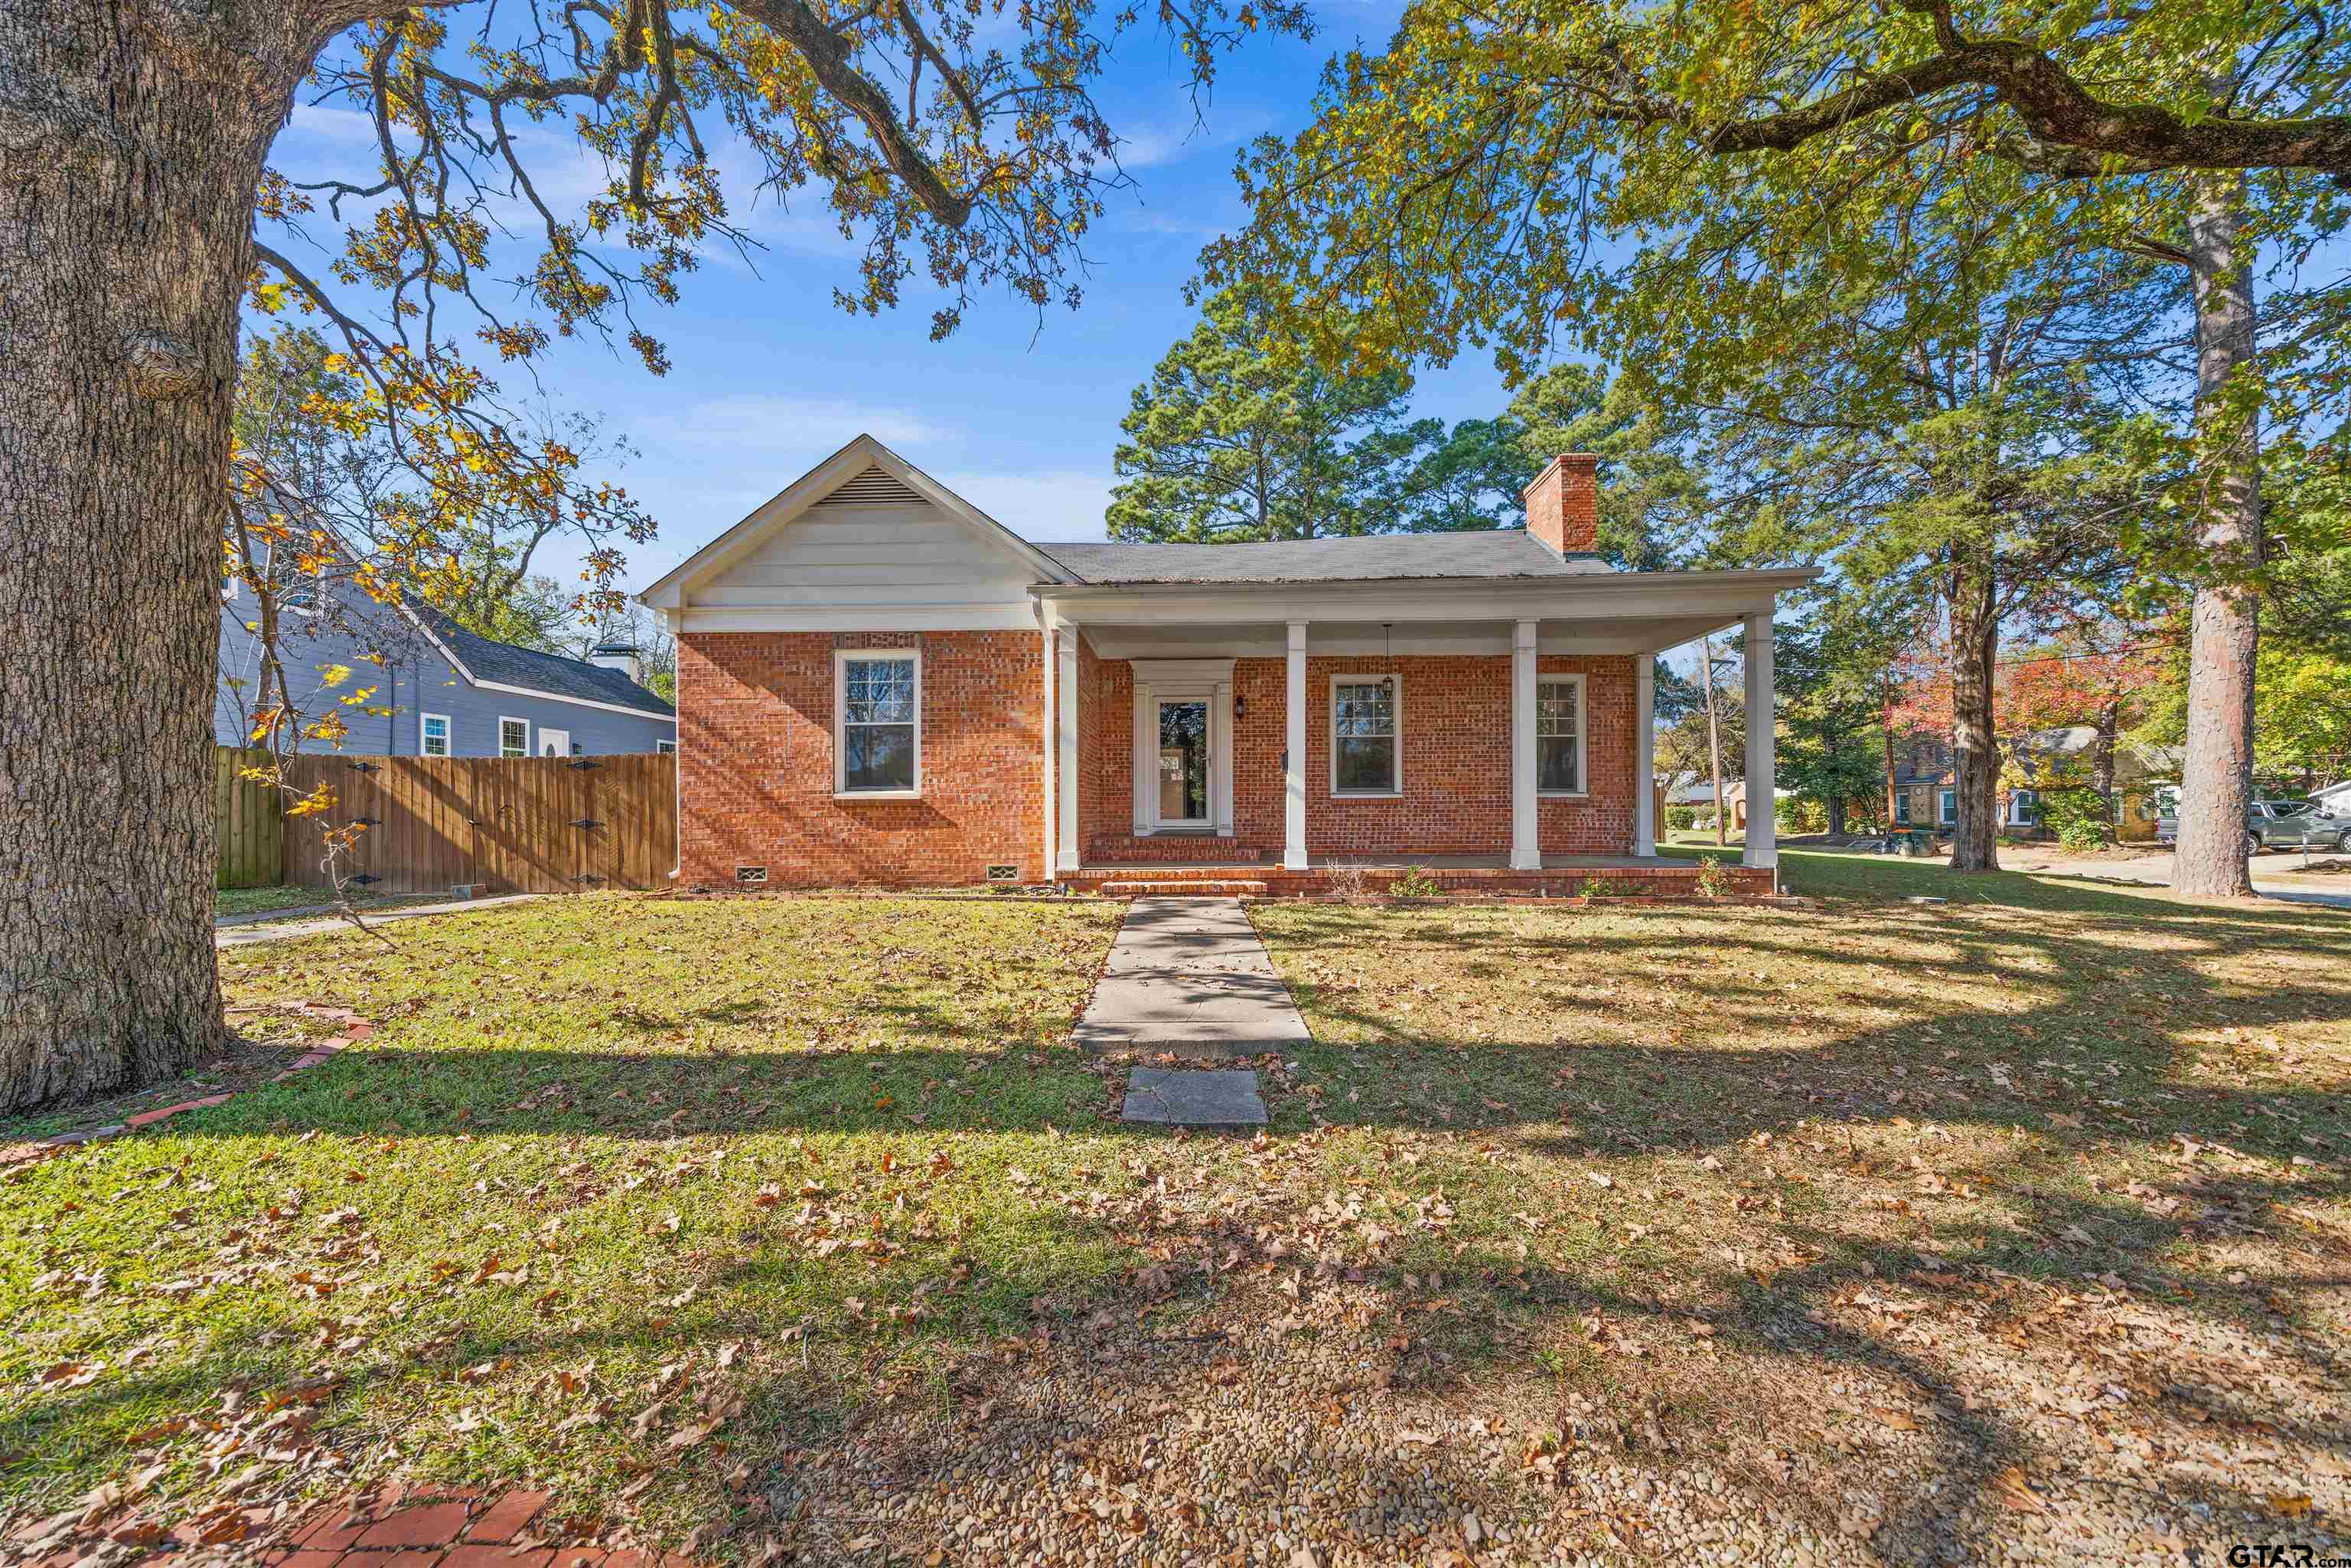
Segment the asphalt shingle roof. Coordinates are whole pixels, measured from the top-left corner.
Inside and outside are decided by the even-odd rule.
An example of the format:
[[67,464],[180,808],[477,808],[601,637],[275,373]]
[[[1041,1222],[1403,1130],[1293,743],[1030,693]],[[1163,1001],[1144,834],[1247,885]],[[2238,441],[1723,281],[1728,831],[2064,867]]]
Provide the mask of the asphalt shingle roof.
[[651,691],[629,680],[625,674],[575,659],[493,641],[464,630],[444,617],[432,616],[433,631],[479,681],[520,686],[539,693],[611,704],[663,717],[675,716],[673,706]]
[[1041,543],[1034,546],[1087,584],[1154,583],[1269,583],[1395,580],[1542,578],[1611,572],[1614,570],[1598,554],[1558,555],[1523,530],[1483,530],[1454,533],[1366,536],[1320,539],[1217,544]]

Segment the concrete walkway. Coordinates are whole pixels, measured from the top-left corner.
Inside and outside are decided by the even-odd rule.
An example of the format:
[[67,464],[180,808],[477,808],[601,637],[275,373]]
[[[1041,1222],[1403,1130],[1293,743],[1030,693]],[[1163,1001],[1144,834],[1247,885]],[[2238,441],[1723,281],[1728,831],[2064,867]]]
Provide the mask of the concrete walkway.
[[[350,930],[349,923],[340,916],[298,919],[301,910],[264,913],[253,917],[230,917],[230,923],[215,922],[215,947],[223,949]],[[560,895],[541,894],[520,894],[496,897],[458,900],[371,912],[361,909],[361,918],[370,928],[396,921],[495,907]]]
[[[1072,1040],[1090,1049],[1150,1051],[1212,1059],[1249,1057],[1311,1039],[1285,986],[1237,898],[1135,898]],[[1186,1071],[1144,1068],[1132,1073],[1124,1114],[1129,1121],[1199,1125],[1262,1124],[1266,1118],[1253,1071],[1237,1070]]]

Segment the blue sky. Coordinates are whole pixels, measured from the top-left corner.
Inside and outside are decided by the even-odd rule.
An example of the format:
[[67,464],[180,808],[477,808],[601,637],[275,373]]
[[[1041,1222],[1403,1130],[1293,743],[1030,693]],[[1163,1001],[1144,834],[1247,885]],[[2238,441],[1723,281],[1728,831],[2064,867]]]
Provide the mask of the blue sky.
[[[649,583],[858,432],[867,430],[1022,534],[1040,539],[1099,538],[1119,429],[1134,388],[1196,318],[1182,297],[1201,245],[1244,216],[1231,173],[1237,149],[1257,134],[1302,126],[1322,61],[1358,39],[1376,47],[1395,24],[1400,4],[1325,5],[1315,40],[1259,39],[1225,61],[1198,125],[1162,37],[1144,27],[1121,46],[1119,72],[1101,98],[1137,188],[1116,195],[1088,247],[1095,262],[1080,310],[1034,311],[1004,295],[985,298],[946,343],[927,340],[934,300],[918,282],[893,315],[852,318],[829,303],[833,287],[855,287],[855,255],[809,206],[799,213],[753,207],[747,227],[769,246],[747,266],[720,258],[686,278],[682,303],[647,317],[674,361],[664,379],[590,340],[559,346],[546,375],[565,403],[600,413],[641,452],[616,475],[660,519],[660,540],[632,551],[630,587]],[[272,162],[289,171],[365,170],[367,126],[344,110],[301,109],[280,138]],[[1419,381],[1415,411],[1452,420],[1496,413],[1509,395],[1489,361],[1470,356]],[[575,196],[601,183],[588,161],[559,142],[549,156],[570,162]]]

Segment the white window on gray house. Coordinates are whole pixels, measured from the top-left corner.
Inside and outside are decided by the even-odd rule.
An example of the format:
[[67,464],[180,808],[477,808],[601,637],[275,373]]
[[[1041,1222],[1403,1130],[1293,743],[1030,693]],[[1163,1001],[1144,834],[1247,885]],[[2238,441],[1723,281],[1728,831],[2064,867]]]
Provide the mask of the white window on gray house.
[[445,758],[451,754],[451,721],[447,715],[423,714],[420,722],[420,755],[426,757]]
[[1956,823],[1956,789],[1944,789],[1939,792],[1939,821],[1944,825],[1951,825]]
[[500,756],[504,758],[525,758],[530,755],[528,721],[522,718],[502,716],[499,720]]
[[1538,792],[1558,795],[1585,794],[1583,730],[1583,677],[1579,675],[1538,680],[1536,711]]
[[1910,825],[1912,818],[1911,792],[1906,789],[1896,795],[1895,809],[1895,821],[1897,825]]
[[2018,789],[2012,792],[2011,802],[2011,820],[2012,825],[2027,826],[2036,824],[2039,820],[2038,793],[2029,789]]
[[673,739],[660,739],[656,741],[657,753],[663,755],[674,755],[678,748],[677,742]]
[[836,734],[837,791],[845,794],[913,794],[917,790],[920,769],[920,657],[913,649],[871,653],[843,653],[839,655],[840,696]]
[[1400,793],[1400,680],[1393,675],[1332,677],[1332,794],[1380,796]]

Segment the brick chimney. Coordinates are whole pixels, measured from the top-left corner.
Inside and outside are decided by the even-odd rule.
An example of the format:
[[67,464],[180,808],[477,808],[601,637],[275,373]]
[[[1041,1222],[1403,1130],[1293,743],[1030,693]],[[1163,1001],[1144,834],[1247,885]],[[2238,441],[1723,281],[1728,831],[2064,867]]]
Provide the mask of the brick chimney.
[[1559,554],[1589,553],[1596,548],[1598,455],[1588,453],[1573,453],[1558,455],[1527,487],[1522,495],[1529,533]]

